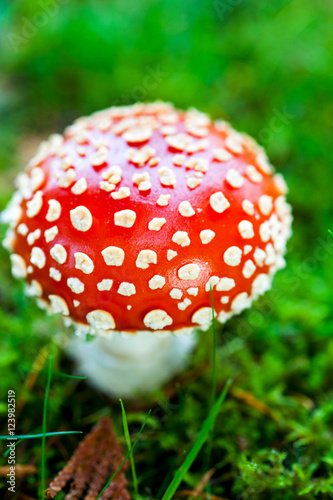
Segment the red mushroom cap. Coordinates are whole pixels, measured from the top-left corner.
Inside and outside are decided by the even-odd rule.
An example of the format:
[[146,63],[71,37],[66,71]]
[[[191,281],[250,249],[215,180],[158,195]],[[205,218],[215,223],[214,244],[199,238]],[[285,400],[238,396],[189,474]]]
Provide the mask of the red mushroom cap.
[[212,122],[208,116],[193,109],[183,112],[176,110],[169,104],[159,102],[125,107],[115,107],[78,120],[61,135],[54,135],[40,147],[38,153],[18,179],[18,189],[8,211],[12,217],[11,230],[7,237],[7,245],[13,253],[11,257],[14,277],[25,278],[29,282],[28,293],[37,296],[55,312],[61,313],[79,324],[98,330],[136,331],[141,330],[174,330],[196,326],[207,327],[211,319],[210,286],[213,290],[215,309],[218,319],[223,322],[232,315],[250,306],[252,300],[270,288],[271,276],[284,265],[283,256],[291,225],[290,206],[285,202],[286,187],[281,174],[274,175],[263,150],[250,138],[233,130],[225,121]]

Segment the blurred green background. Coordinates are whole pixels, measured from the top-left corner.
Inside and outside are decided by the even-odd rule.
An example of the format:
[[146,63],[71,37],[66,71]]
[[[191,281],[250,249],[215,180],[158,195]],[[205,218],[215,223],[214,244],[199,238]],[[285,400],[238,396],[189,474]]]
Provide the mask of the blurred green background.
[[[333,238],[327,231],[333,229],[332,198],[333,163],[332,146],[333,110],[333,3],[327,0],[182,0],[137,0],[133,2],[92,0],[1,0],[0,9],[0,211],[4,208],[12,193],[14,177],[34,153],[39,142],[50,133],[59,132],[75,118],[109,106],[160,99],[171,101],[179,108],[193,107],[230,121],[237,128],[254,136],[266,149],[274,166],[285,176],[290,189],[289,199],[294,213],[293,236],[289,244],[288,267],[276,276],[273,289],[248,312],[218,331],[218,387],[230,376],[235,382],[217,420],[210,467],[217,469],[211,481],[211,491],[220,499],[256,499],[333,498],[333,317],[332,313],[333,259]],[[54,354],[56,367],[70,373],[73,367],[58,347],[64,335],[61,321],[46,317],[22,292],[23,286],[10,277],[8,253],[1,249],[0,302],[1,347],[0,352],[0,376],[2,434],[6,433],[6,392],[13,388],[24,405],[17,424],[19,432],[39,432],[46,378],[43,368],[31,390],[26,382],[36,357],[45,355],[44,347]],[[136,457],[142,498],[158,499],[167,481],[182,461],[183,451],[190,448],[208,411],[211,371],[205,367],[195,377],[180,378],[177,392],[169,400],[163,390],[156,396],[155,411],[164,418],[152,417]],[[53,377],[48,425],[49,429],[89,429],[101,414],[110,411],[123,444],[119,406],[81,383]],[[79,440],[62,438],[47,447],[50,479],[69,458]],[[40,465],[40,442],[23,442],[17,451],[18,463]],[[18,480],[18,493],[7,498],[36,498],[39,473]],[[203,456],[196,461],[180,489],[194,490],[208,467]],[[204,367],[211,356],[211,335],[205,333],[191,365]],[[149,403],[142,402],[139,406],[127,405],[133,436]],[[6,490],[4,479],[0,478],[0,489]]]

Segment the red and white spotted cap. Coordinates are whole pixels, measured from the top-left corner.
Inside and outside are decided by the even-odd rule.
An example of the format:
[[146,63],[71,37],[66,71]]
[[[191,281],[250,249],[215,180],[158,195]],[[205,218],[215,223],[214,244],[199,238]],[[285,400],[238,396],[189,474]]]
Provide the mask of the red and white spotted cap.
[[206,115],[194,109],[184,112],[176,110],[170,104],[159,102],[125,107],[113,107],[78,120],[61,135],[54,135],[41,146],[36,156],[17,180],[17,190],[7,210],[11,225],[6,240],[11,256],[13,276],[28,280],[27,291],[52,312],[59,313],[93,332],[114,330],[133,332],[145,330],[178,332],[191,327],[207,328],[212,320],[210,286],[213,290],[216,316],[222,322],[251,305],[251,301],[270,288],[272,275],[285,264],[283,258],[292,220],[290,207],[285,200],[287,188],[280,174],[275,175],[262,149],[249,137],[234,130],[224,121],[213,121]]

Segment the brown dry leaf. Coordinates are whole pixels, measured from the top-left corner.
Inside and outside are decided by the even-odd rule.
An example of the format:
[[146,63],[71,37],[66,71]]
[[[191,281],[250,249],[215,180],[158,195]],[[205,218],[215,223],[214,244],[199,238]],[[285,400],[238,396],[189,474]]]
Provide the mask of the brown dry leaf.
[[210,480],[211,478],[214,474],[215,473],[215,469],[212,468],[206,472],[198,484],[194,491],[194,495],[195,497],[199,497],[201,495],[205,488],[207,484]]
[[[66,500],[95,500],[112,474],[116,471],[124,459],[124,456],[113,429],[112,422],[109,417],[103,417],[88,435],[83,439],[66,465],[58,474],[50,484],[46,492],[46,498],[53,498],[65,488],[69,484],[69,491],[66,496]],[[123,470],[128,470],[128,464],[126,461],[123,467],[110,484],[101,497],[102,500],[130,500],[130,496],[127,490],[127,481]]]
[[184,490],[180,492],[175,494],[175,497],[185,497],[202,499],[219,500],[228,500],[214,495],[205,493],[204,490],[207,484],[215,472],[215,469],[209,469],[204,475],[194,490]]
[[27,376],[24,383],[24,389],[17,403],[16,419],[18,417],[25,405],[29,395],[30,395],[39,375],[39,374],[48,358],[49,352],[49,348],[45,346],[39,351],[38,355],[34,361],[30,371]]
[[237,387],[232,387],[229,393],[234,397],[244,402],[258,411],[263,414],[275,421],[279,420],[279,416],[273,411],[264,403],[258,399],[250,393],[244,390]]
[[[24,465],[16,464],[15,467],[15,474],[17,478],[33,475],[37,473],[37,469],[35,465],[28,465],[30,464]],[[1,466],[0,469],[0,476],[2,477],[6,477],[10,472],[10,466]]]

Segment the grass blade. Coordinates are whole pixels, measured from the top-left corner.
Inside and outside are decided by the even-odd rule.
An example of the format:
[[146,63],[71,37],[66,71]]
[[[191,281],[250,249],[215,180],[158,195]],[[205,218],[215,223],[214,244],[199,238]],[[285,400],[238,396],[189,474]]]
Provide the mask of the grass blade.
[[[215,314],[212,285],[210,284],[211,307],[212,311],[212,331],[213,335],[212,364],[212,382],[211,399],[210,408],[212,408],[216,400],[216,339],[215,318]],[[208,470],[209,466],[210,460],[213,444],[213,425],[207,437],[207,444],[205,456],[203,463],[204,465],[204,470]]]
[[98,500],[113,480],[124,464],[130,455],[133,451],[145,426],[151,412],[151,410],[150,409],[147,415],[135,440],[132,447],[131,448],[118,468],[115,472],[111,477],[97,497],[96,500]]
[[45,392],[43,412],[42,435],[42,442],[41,465],[41,499],[44,499],[45,481],[45,455],[46,433],[46,420],[48,400],[51,382],[52,370],[53,358],[54,357],[50,356],[49,361],[49,365],[47,383]]
[[52,376],[56,375],[57,376],[61,376],[67,378],[82,380],[86,379],[88,377],[84,376],[77,376],[64,373],[60,372],[52,372]]
[[211,305],[212,309],[212,321],[213,341],[213,345],[212,366],[212,385],[211,404],[211,408],[215,402],[216,394],[216,340],[215,319],[215,314],[213,296],[212,285],[210,284]]
[[50,432],[35,434],[18,435],[10,436],[0,436],[0,440],[17,439],[26,439],[39,438],[44,436],[44,435],[48,437],[49,436],[61,435],[72,434],[80,434],[83,432],[81,431],[60,431],[58,432]]
[[[36,434],[32,435],[17,435],[9,437],[7,436],[0,436],[0,440],[18,439],[20,440],[13,444],[13,447],[15,447],[19,444],[25,439],[27,439],[43,437],[44,434]],[[63,431],[61,432],[53,432],[45,433],[45,436],[51,436],[69,434],[80,434],[83,432],[81,431]],[[9,447],[3,455],[4,457],[8,455],[10,451]]]
[[177,471],[163,496],[161,500],[171,500],[176,492],[186,473],[190,468],[206,440],[208,434],[214,423],[231,384],[231,380],[228,380],[221,394],[212,408],[202,427],[202,428],[193,446],[184,461],[184,462]]
[[[12,448],[14,448],[23,441],[23,439],[19,439],[19,441],[18,441],[12,445],[12,446],[7,449],[3,455],[5,457],[9,454]],[[12,439],[13,439],[13,437],[9,438]],[[17,439],[16,436],[15,439]],[[9,439],[8,437],[7,439]]]
[[165,476],[165,478],[164,478],[160,488],[159,489],[157,493],[156,498],[155,500],[160,500],[167,485],[171,479],[173,474],[172,470],[169,470]]
[[[126,414],[122,399],[120,399],[120,401],[122,412],[122,416],[124,432],[127,445],[129,452],[131,449],[131,442],[130,437],[127,420]],[[129,458],[130,458],[130,462],[133,481],[133,485],[136,496],[138,493],[138,484],[136,472],[135,467],[134,458],[132,453],[130,453]]]

